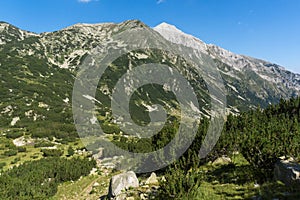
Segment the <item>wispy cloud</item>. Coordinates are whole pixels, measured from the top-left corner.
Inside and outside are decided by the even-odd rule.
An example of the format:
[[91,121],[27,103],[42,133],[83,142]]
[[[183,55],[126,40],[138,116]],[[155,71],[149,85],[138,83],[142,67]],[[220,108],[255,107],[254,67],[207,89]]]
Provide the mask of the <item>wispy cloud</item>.
[[157,4],[161,4],[162,3],[166,1],[164,0],[157,0]]
[[88,3],[92,1],[93,0],[78,0],[78,2],[83,3]]

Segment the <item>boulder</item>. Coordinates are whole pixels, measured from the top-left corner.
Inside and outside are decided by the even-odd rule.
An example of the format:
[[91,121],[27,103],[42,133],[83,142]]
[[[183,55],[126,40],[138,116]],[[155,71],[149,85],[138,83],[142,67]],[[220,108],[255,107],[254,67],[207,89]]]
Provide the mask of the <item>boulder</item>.
[[145,183],[148,185],[157,184],[159,183],[156,175],[153,171],[150,176],[146,181]]
[[97,182],[96,181],[93,185],[93,187],[99,187],[101,185]]
[[300,186],[300,164],[296,163],[294,159],[292,158],[281,157],[277,163],[275,164],[274,175],[275,180],[278,180],[282,182],[288,186],[295,185],[296,185]]
[[113,176],[110,181],[108,197],[111,198],[117,197],[118,196],[122,194],[124,190],[131,188],[129,187],[135,188],[139,187],[139,182],[136,175],[133,171],[128,171],[130,172],[126,172]]
[[230,157],[224,156],[221,157],[216,159],[212,164],[215,165],[224,165],[229,164],[233,161],[229,158]]

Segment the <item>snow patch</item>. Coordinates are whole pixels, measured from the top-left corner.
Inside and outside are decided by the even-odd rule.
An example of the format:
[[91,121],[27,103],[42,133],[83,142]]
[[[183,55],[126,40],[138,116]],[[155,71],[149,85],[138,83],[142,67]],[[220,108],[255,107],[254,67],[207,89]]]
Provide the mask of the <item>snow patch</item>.
[[246,99],[239,95],[238,94],[238,98],[244,101],[246,101]]
[[237,93],[238,93],[238,91],[233,85],[227,84],[228,88],[229,87]]

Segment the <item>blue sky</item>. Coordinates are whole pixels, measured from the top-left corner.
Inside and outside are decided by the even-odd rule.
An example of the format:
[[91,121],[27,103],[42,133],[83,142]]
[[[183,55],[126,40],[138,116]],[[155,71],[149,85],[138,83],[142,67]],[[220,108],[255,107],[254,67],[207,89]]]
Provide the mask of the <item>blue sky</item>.
[[300,0],[80,0],[0,0],[0,21],[6,21],[23,29],[35,32],[42,32],[58,30],[67,26],[77,23],[121,22],[130,19],[140,19],[145,23],[152,27],[162,22],[173,24],[185,32],[192,34],[207,43],[212,43],[237,53],[267,60],[281,65],[295,72],[300,73]]

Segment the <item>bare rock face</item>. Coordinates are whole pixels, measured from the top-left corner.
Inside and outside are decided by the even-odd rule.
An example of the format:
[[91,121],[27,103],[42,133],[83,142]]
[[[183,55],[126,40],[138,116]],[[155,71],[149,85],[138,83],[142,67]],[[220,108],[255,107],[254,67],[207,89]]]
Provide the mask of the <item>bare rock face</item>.
[[136,175],[133,171],[128,171],[130,172],[126,172],[113,176],[110,181],[109,191],[108,196],[110,198],[112,198],[121,199],[117,197],[119,196],[122,196],[123,191],[132,187],[133,188],[135,188],[139,187],[139,182]]
[[296,163],[294,159],[292,158],[281,157],[279,161],[275,164],[274,175],[275,180],[277,180],[281,181],[287,185],[288,186],[296,186],[294,185],[300,186],[300,164]]

